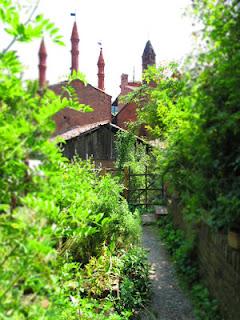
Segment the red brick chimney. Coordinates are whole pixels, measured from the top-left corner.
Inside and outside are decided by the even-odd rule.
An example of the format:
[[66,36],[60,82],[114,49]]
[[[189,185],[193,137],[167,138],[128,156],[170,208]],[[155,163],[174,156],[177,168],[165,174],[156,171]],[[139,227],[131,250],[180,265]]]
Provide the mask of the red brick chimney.
[[73,26],[71,38],[72,49],[71,50],[71,73],[73,73],[73,70],[78,71],[78,62],[79,52],[78,48],[79,38],[76,21],[75,21]]
[[98,65],[98,88],[104,91],[105,90],[104,85],[104,79],[105,75],[104,74],[104,70],[105,64],[102,51],[102,47],[100,50],[100,53],[97,65]]
[[128,85],[128,74],[122,74],[121,77],[121,84],[120,86],[121,90],[121,94],[126,94],[127,92],[126,86]]
[[39,54],[38,52],[39,58],[39,66],[38,64],[39,70],[39,85],[40,89],[43,89],[45,87],[46,83],[46,70],[47,66],[46,64],[47,54],[45,45],[44,40],[43,38],[40,45]]

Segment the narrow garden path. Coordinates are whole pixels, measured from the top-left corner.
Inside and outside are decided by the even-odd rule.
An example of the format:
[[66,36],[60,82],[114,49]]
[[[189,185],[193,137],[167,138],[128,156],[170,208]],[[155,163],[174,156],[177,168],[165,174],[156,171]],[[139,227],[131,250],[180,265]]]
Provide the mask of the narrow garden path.
[[191,304],[177,283],[175,272],[165,248],[160,239],[158,227],[154,225],[143,225],[143,247],[149,251],[148,257],[152,268],[151,269],[152,297],[151,302],[148,308],[141,317],[141,320],[193,320],[194,318]]

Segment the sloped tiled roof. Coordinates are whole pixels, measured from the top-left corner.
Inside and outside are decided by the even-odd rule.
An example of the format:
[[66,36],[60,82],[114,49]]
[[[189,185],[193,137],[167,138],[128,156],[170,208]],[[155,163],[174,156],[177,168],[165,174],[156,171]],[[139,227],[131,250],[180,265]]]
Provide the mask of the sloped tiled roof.
[[86,133],[93,130],[98,128],[99,127],[108,124],[106,123],[111,123],[107,120],[105,121],[103,121],[95,123],[89,124],[82,126],[78,126],[68,130],[56,136],[55,138],[58,137],[60,137],[64,139],[65,140],[69,140],[80,135],[84,133]]
[[[102,126],[108,126],[112,130],[116,132],[119,131],[127,132],[128,131],[108,121],[101,121],[103,122],[99,122],[91,124],[84,126],[79,126],[66,131],[66,132],[63,133],[58,135],[51,139],[55,139],[59,137],[65,140],[65,141],[70,140],[83,134],[89,133],[98,129]],[[151,144],[140,137],[136,136],[135,136],[138,141],[144,144],[151,146]]]

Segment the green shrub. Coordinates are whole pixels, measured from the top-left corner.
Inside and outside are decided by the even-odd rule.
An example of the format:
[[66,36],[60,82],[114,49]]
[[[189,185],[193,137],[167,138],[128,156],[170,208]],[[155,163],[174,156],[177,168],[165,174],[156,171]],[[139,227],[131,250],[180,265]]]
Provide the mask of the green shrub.
[[134,247],[127,251],[120,251],[117,256],[112,254],[110,250],[105,247],[102,254],[97,258],[93,256],[85,267],[81,275],[83,279],[82,288],[82,295],[107,301],[111,301],[115,309],[121,314],[124,312],[129,311],[129,315],[134,314],[146,304],[149,300],[150,289],[149,274],[149,266],[147,259],[146,252],[142,249],[138,247]]
[[[196,25],[202,25],[201,30],[194,33],[198,40],[194,55],[188,57],[185,61],[184,67],[180,67],[176,63],[172,63],[158,67],[151,66],[144,72],[144,84],[132,92],[129,97],[129,101],[137,103],[138,125],[146,125],[150,134],[150,139],[155,138],[162,144],[163,148],[156,149],[157,166],[172,192],[178,193],[185,215],[193,222],[203,221],[208,224],[214,229],[227,229],[236,226],[240,226],[240,157],[239,138],[240,134],[239,117],[239,102],[240,98],[239,83],[240,46],[238,40],[240,36],[240,12],[237,0],[228,1],[224,0],[193,0],[192,5],[192,12]],[[154,86],[148,85],[154,82]]]
[[98,258],[92,257],[87,265],[85,265],[83,273],[84,279],[83,287],[85,291],[88,296],[93,297],[105,298],[105,296],[112,295],[118,298],[119,292],[119,285],[121,265],[121,257],[114,255],[105,247],[102,253]]
[[109,175],[103,176],[99,176],[95,174],[90,164],[75,160],[75,162],[64,166],[63,177],[60,188],[56,193],[58,203],[62,210],[60,214],[61,219],[59,220],[61,233],[57,230],[62,238],[62,245],[60,249],[61,254],[71,254],[73,259],[82,263],[87,263],[92,256],[98,256],[101,252],[103,243],[109,245],[112,241],[118,249],[138,242],[140,235],[140,221],[137,213],[130,213],[126,200],[121,197],[122,186]]
[[122,279],[120,285],[120,308],[125,308],[130,310],[135,311],[141,308],[145,304],[149,301],[150,289],[149,271],[150,267],[147,258],[146,251],[140,248],[136,247],[129,250],[123,257],[122,262],[122,266],[121,275]]
[[195,306],[195,315],[197,320],[203,320],[201,319],[208,320],[221,320],[222,318],[219,314],[218,306],[218,302],[210,297],[209,290],[208,292],[207,288],[200,284],[196,284],[192,287],[191,291],[191,295]]
[[[22,81],[23,67],[18,59],[16,52],[10,50],[11,45],[0,53],[0,184],[0,318],[16,320],[31,319],[35,320],[44,319],[75,319],[80,317],[84,319],[128,319],[131,313],[125,310],[116,314],[113,302],[82,296],[84,292],[84,265],[89,264],[89,269],[104,263],[105,256],[101,257],[104,245],[111,248],[111,256],[117,256],[120,249],[126,249],[138,241],[140,229],[138,216],[129,212],[126,202],[121,196],[121,186],[109,176],[99,177],[94,171],[90,163],[76,160],[71,163],[63,157],[57,145],[58,141],[54,141],[50,138],[54,130],[53,115],[67,105],[79,109],[83,107],[74,99],[63,99],[47,89],[39,93],[37,82]],[[22,20],[21,7],[26,11],[24,5],[11,0],[0,2],[0,19],[7,33],[14,36],[14,41],[26,42],[41,36],[43,31],[49,31],[55,42],[60,42],[58,31],[54,25],[40,15],[33,15],[27,24]],[[31,160],[37,160],[37,166],[31,167]],[[119,274],[117,267],[113,273]],[[79,73],[73,76],[80,77]]]
[[184,233],[180,230],[175,229],[171,220],[171,216],[163,218],[159,221],[160,231],[160,236],[164,241],[173,261],[177,271],[181,283],[184,288],[188,291],[194,306],[194,311],[195,315],[198,320],[220,320],[221,318],[219,314],[219,307],[217,301],[211,298],[207,289],[207,288],[202,285],[200,281],[197,257],[196,258],[195,251],[194,238],[191,240],[186,240]]

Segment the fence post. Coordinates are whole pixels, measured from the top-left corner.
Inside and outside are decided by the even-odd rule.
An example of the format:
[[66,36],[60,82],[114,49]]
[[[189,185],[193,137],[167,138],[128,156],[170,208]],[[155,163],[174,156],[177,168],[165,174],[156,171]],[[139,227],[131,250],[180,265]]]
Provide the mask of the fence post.
[[163,173],[161,177],[162,181],[161,180],[162,188],[162,199],[164,203],[165,200],[165,190],[164,179],[164,175]]
[[124,196],[127,201],[129,197],[129,168],[125,167],[124,168]]
[[149,167],[145,166],[145,207],[147,210],[148,204],[148,180],[147,182],[148,174],[148,168]]

